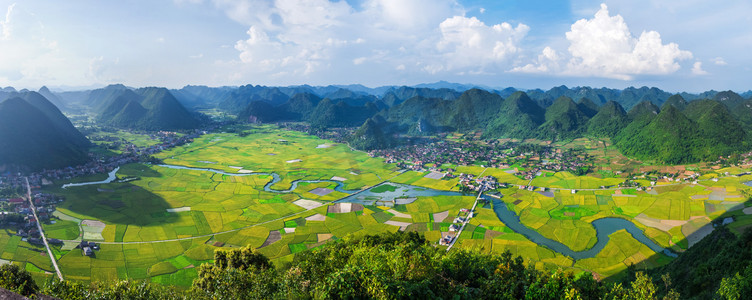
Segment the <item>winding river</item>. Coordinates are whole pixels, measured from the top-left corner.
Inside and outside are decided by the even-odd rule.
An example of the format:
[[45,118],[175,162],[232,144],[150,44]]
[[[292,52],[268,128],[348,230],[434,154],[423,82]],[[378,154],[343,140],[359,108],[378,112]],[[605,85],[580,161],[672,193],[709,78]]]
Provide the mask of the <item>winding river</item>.
[[118,170],[119,171],[120,167],[115,168],[115,169],[108,173],[108,178],[104,180],[100,181],[93,182],[75,183],[70,183],[62,185],[62,188],[65,189],[69,187],[81,186],[92,185],[101,184],[105,184],[113,182],[116,178],[116,174]]
[[[597,242],[594,246],[587,250],[576,252],[559,242],[547,238],[535,230],[528,227],[521,223],[519,217],[515,212],[509,210],[503,201],[483,195],[484,198],[491,201],[493,205],[493,210],[497,216],[506,226],[537,244],[548,248],[559,253],[577,260],[594,257],[603,250],[609,240],[609,235],[617,231],[624,229],[638,241],[657,253],[662,253],[671,257],[678,257],[675,253],[660,246],[651,240],[633,223],[625,219],[609,217],[598,219],[591,223],[596,231]],[[334,202],[349,202],[370,205],[376,202],[375,198],[399,204],[412,202],[418,196],[459,196],[464,194],[457,192],[436,190],[404,184],[387,183],[396,187],[395,191],[388,191],[377,193],[371,191],[375,186],[363,191],[357,190],[344,190],[344,182],[332,180],[294,180],[288,189],[282,190],[270,189],[274,185],[282,180],[277,173],[260,172],[256,173],[231,173],[220,170],[161,164],[160,167],[211,172],[218,174],[232,176],[254,176],[269,175],[274,178],[264,186],[264,191],[276,193],[289,193],[296,189],[301,182],[314,183],[322,182],[337,183],[335,190],[349,195]],[[94,182],[64,184],[63,188],[88,185],[110,183],[116,178],[115,173],[120,169],[117,168],[111,172],[106,180]]]

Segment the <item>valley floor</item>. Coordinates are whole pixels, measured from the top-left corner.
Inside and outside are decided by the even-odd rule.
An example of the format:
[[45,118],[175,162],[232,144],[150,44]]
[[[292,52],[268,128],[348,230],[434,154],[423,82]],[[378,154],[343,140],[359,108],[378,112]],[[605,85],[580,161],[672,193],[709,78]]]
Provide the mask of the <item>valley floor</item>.
[[[131,278],[185,287],[190,286],[200,263],[211,262],[215,248],[252,245],[279,264],[291,261],[295,253],[316,248],[350,234],[360,235],[399,230],[420,232],[430,240],[438,242],[443,236],[454,234],[450,229],[458,216],[465,216],[476,200],[475,195],[459,193],[459,178],[437,178],[433,172],[406,171],[343,145],[297,132],[280,130],[272,126],[259,126],[246,136],[228,133],[207,134],[190,143],[158,154],[166,165],[132,164],[121,166],[117,178],[137,178],[132,181],[62,188],[63,181],[47,187],[43,191],[66,196],[66,201],[58,205],[55,224],[44,225],[47,236],[67,241],[53,250],[66,279],[85,281]],[[593,257],[576,260],[534,242],[499,219],[492,204],[501,205],[514,212],[522,225],[574,251],[588,250],[596,244],[598,234],[592,222],[605,218],[619,218],[631,222],[655,244],[679,254],[714,229],[713,221],[739,231],[752,225],[752,210],[745,207],[752,175],[734,176],[745,170],[732,168],[705,171],[695,182],[642,182],[651,189],[621,188],[600,188],[621,184],[625,178],[603,176],[576,176],[566,172],[546,173],[530,181],[515,177],[509,170],[474,166],[453,166],[456,173],[491,176],[510,185],[497,191],[499,200],[480,204],[453,247],[499,253],[509,250],[539,268],[562,268],[591,271],[603,278],[618,278],[629,265],[647,268],[665,264],[673,258],[650,248],[625,230],[614,230],[604,248]],[[49,258],[34,246],[7,230],[0,238],[0,259],[21,263],[40,280],[51,275],[52,268]],[[90,258],[74,248],[81,239],[99,242],[100,248]],[[520,187],[535,186],[531,191]]]

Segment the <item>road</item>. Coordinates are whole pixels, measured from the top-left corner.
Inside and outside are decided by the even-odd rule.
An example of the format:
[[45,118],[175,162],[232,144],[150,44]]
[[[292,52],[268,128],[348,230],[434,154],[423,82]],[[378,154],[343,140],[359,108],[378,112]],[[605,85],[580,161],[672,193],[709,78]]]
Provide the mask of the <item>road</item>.
[[62,282],[63,276],[58,265],[55,257],[48,243],[46,236],[44,232],[39,218],[37,214],[35,204],[34,206],[33,200],[31,194],[30,183],[29,185],[28,177],[25,177],[27,188],[27,200],[29,201],[31,209],[35,219],[37,220],[37,226],[44,244],[48,253],[48,255],[56,272],[58,277]]
[[[462,232],[471,219],[469,214],[468,216],[463,222],[461,227],[450,244],[447,249],[447,251],[451,250],[451,249],[459,238]],[[484,190],[482,189],[486,186],[481,186],[481,188],[477,197],[470,211],[470,214],[474,214],[476,208],[479,200],[481,197]]]

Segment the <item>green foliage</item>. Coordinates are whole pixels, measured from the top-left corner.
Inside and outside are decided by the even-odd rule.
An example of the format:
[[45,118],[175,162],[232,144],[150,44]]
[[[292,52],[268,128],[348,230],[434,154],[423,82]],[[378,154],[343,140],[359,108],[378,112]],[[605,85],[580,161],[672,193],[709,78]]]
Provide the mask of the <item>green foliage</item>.
[[671,105],[682,111],[685,110],[688,105],[688,103],[681,95],[677,94],[673,95],[666,100],[661,108],[661,111],[670,105]]
[[126,300],[157,299],[195,299],[194,295],[189,292],[178,291],[164,286],[150,284],[144,281],[139,281],[125,280],[113,282],[98,282],[88,286],[78,282],[66,281],[60,281],[56,279],[51,279],[46,284],[40,293],[50,296],[56,297],[62,299],[80,300],[89,299],[93,300],[118,299]]
[[352,106],[343,101],[336,102],[327,98],[318,103],[316,107],[310,115],[308,119],[312,127],[320,129],[334,127],[352,127],[363,123],[369,118],[375,114],[378,110],[371,101],[364,106]]
[[38,287],[34,281],[30,273],[22,269],[18,265],[12,264],[5,264],[0,266],[0,287],[25,296],[29,296],[37,293]]
[[383,149],[387,147],[392,143],[390,138],[382,132],[381,128],[373,118],[369,118],[352,136],[350,139],[350,145],[355,148],[363,150]]
[[573,102],[570,98],[563,96],[559,98],[546,110],[545,115],[546,122],[539,127],[539,136],[544,139],[572,139],[580,136],[584,133],[585,125],[589,119],[587,115],[579,109],[578,105]]
[[[731,300],[735,294],[749,295],[750,280],[752,273],[752,231],[747,231],[738,237],[724,227],[719,227],[710,234],[667,265],[650,272],[655,276],[664,273],[670,275],[677,290],[680,294],[694,297],[700,299],[711,299],[717,290],[720,295]],[[738,274],[744,275],[740,280]]]
[[629,120],[624,109],[617,102],[609,101],[601,107],[601,108],[588,122],[586,132],[590,135],[598,137],[607,137],[612,138],[629,124]]
[[724,106],[715,101],[714,100],[693,101],[686,109],[686,115],[672,105],[668,106],[656,116],[650,120],[650,113],[646,112],[635,116],[635,120],[617,135],[615,139],[616,145],[624,154],[634,156],[643,159],[656,159],[661,162],[675,164],[694,162],[716,158],[721,155],[726,155],[739,151],[744,151],[749,147],[746,133],[731,115]]
[[537,128],[545,121],[544,113],[544,109],[532,100],[523,92],[516,92],[504,100],[500,111],[496,114],[496,118],[490,121],[487,126],[484,135],[490,138],[505,137],[522,138],[535,136]]

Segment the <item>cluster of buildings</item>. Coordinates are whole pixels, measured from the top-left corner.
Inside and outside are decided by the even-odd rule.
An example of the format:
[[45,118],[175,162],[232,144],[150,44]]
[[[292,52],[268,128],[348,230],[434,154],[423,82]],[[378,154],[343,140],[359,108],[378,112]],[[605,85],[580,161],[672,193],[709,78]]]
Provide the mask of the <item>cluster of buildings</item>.
[[[32,212],[31,203],[23,198],[0,198],[1,218],[3,225],[14,226],[16,229],[16,235],[20,236],[24,240],[34,245],[43,245],[37,222],[50,222],[52,215],[56,208],[56,204],[63,201],[63,197],[40,193],[37,192],[32,195],[33,202],[39,219],[36,218]],[[64,243],[59,239],[48,239],[48,243],[58,245]]]
[[508,184],[504,183],[499,183],[495,177],[491,176],[486,176],[475,178],[475,175],[469,174],[460,173],[458,177],[461,191],[466,192],[477,192],[481,190],[487,191],[491,191],[500,188],[506,188]]
[[98,174],[107,173],[121,165],[137,162],[153,162],[152,155],[164,150],[183,145],[190,142],[201,135],[207,133],[205,131],[196,130],[188,134],[180,135],[173,132],[168,132],[162,131],[151,134],[160,140],[160,144],[144,147],[138,147],[126,141],[120,141],[125,145],[124,150],[121,154],[109,157],[95,156],[90,153],[91,159],[86,164],[73,167],[69,167],[58,169],[45,170],[25,175],[18,173],[10,173],[0,174],[0,188],[14,188],[25,187],[26,182],[24,177],[28,177],[32,189],[39,188],[43,185],[51,184],[51,180],[71,179],[76,177],[87,176]]
[[368,152],[371,157],[384,157],[387,163],[396,163],[398,167],[409,170],[422,171],[430,170],[442,172],[441,166],[445,164],[460,165],[466,165],[482,163],[482,166],[503,169],[509,169],[514,168],[515,175],[528,180],[540,175],[542,171],[568,171],[579,175],[588,171],[592,168],[591,158],[581,150],[569,149],[556,149],[546,146],[514,143],[510,142],[502,144],[495,142],[480,144],[468,142],[441,141],[430,143],[397,147],[390,149],[375,150]]
[[337,128],[317,129],[306,123],[296,122],[282,122],[277,124],[282,128],[289,130],[303,132],[316,136],[322,139],[326,139],[331,140],[338,143],[347,143],[350,138],[357,128]]

